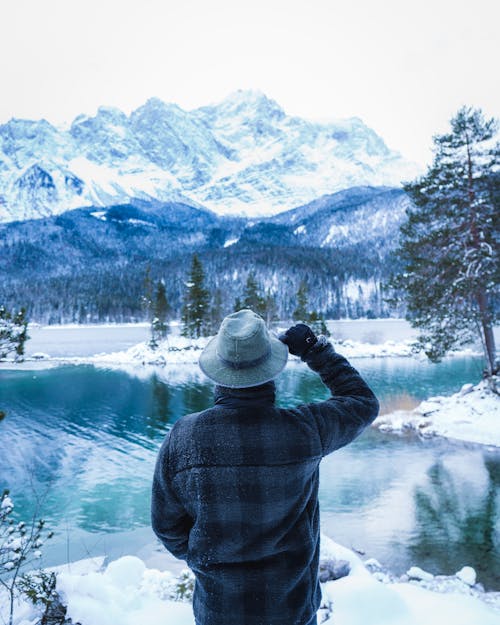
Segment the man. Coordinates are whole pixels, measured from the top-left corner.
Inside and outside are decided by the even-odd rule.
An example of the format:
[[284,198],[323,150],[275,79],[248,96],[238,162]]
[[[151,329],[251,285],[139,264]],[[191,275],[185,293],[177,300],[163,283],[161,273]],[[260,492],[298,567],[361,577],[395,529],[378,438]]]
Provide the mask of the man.
[[[159,453],[154,476],[152,496],[152,526],[159,539],[174,556],[186,560],[196,577],[193,608],[197,625],[315,625],[321,596],[318,579],[319,549],[319,511],[318,498],[319,464],[322,457],[349,443],[374,420],[378,412],[378,401],[355,369],[321,335],[318,339],[308,326],[298,323],[278,339],[270,335],[262,318],[249,310],[242,310],[224,319],[217,335],[202,352],[199,363],[205,374],[216,383],[214,407],[178,419],[167,435]],[[285,366],[289,352],[300,357],[312,370],[317,372],[333,395],[325,401],[301,405],[290,410],[275,407],[275,386],[273,380]]]

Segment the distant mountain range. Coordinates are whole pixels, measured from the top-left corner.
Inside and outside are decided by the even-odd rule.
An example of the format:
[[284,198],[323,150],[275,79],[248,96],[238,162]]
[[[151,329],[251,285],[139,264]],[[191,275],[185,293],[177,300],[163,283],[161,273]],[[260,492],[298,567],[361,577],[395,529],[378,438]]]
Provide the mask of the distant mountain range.
[[397,243],[400,224],[410,200],[402,189],[386,187],[355,187],[319,198],[298,208],[264,219],[221,216],[212,211],[185,203],[138,199],[122,204],[81,208],[44,218],[0,224],[0,302],[10,307],[27,306],[31,319],[44,322],[126,321],[142,318],[141,298],[144,293],[144,280],[149,267],[154,281],[164,279],[174,318],[179,316],[192,255],[195,251],[201,258],[206,274],[206,283],[211,293],[219,293],[222,313],[231,313],[236,298],[241,297],[249,272],[254,272],[263,292],[275,296],[279,318],[289,318],[295,308],[297,288],[302,280],[307,281],[310,307],[330,317],[388,316],[390,310],[384,299],[384,281],[395,266],[392,253]]
[[[43,119],[36,121],[13,119],[0,126],[0,222],[48,217],[76,208],[92,207],[93,211],[115,205],[148,205],[153,212],[160,206],[188,206],[212,211],[220,215],[263,217],[298,207],[306,215],[319,197],[356,186],[400,186],[402,180],[412,179],[418,172],[417,166],[388,148],[382,139],[358,118],[321,123],[288,116],[278,104],[258,91],[238,91],[219,103],[190,111],[152,98],[128,116],[118,109],[101,106],[94,117],[78,116],[67,130],[58,129]],[[315,233],[319,245],[342,235],[343,230]],[[281,224],[293,216],[300,228],[298,213],[284,213],[276,223]],[[306,237],[307,230],[300,230],[293,236]]]

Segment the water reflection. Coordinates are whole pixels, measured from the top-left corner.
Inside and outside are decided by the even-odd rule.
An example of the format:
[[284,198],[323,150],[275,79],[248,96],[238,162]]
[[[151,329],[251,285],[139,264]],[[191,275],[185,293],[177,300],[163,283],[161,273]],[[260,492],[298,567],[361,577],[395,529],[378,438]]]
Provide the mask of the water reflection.
[[157,435],[158,431],[166,430],[167,425],[169,422],[171,393],[168,385],[159,378],[157,374],[153,374],[151,378],[152,402],[151,409],[148,415],[148,428],[146,433],[150,439],[154,439]]
[[421,562],[423,567],[438,573],[438,563],[441,570],[450,573],[457,572],[457,563],[470,564],[471,550],[475,555],[475,567],[482,578],[486,572],[490,577],[490,583],[496,586],[500,585],[500,572],[498,568],[498,554],[500,550],[499,496],[500,490],[500,457],[476,452],[472,462],[464,465],[463,458],[454,457],[437,460],[427,471],[428,481],[425,485],[417,487],[414,491],[416,520],[414,536],[409,547],[415,560]]

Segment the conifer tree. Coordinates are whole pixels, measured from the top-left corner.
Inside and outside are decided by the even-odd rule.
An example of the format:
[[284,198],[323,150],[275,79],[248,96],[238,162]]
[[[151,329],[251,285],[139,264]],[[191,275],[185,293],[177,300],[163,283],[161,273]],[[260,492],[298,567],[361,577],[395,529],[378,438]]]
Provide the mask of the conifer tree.
[[217,288],[214,293],[209,315],[209,334],[216,334],[223,318],[223,301],[221,289]]
[[169,331],[168,319],[168,315],[170,311],[170,307],[166,295],[166,290],[164,281],[160,280],[157,285],[151,308],[152,312],[151,329],[151,335],[150,346],[154,349],[157,347],[160,341],[165,339]]
[[494,139],[498,128],[494,119],[485,120],[481,111],[463,107],[451,121],[451,132],[434,138],[434,161],[424,176],[404,186],[414,204],[407,210],[407,222],[402,226],[399,253],[403,266],[403,272],[391,281],[391,286],[401,289],[407,298],[408,318],[413,325],[420,330],[419,343],[430,359],[436,361],[453,348],[471,341],[480,336],[484,348],[489,376],[496,370],[493,326],[497,318],[493,306],[499,283],[498,242],[500,207],[500,144]]
[[264,314],[263,316],[268,326],[279,320],[278,312],[278,308],[276,300],[276,296],[268,290],[265,296],[264,301]]
[[209,311],[209,294],[205,287],[205,277],[203,268],[198,256],[194,253],[192,261],[189,278],[186,284],[187,289],[181,316],[182,328],[182,335],[187,337],[194,338],[207,335],[209,331],[208,315]]
[[141,308],[145,311],[146,318],[150,323],[151,319],[151,315],[153,300],[153,284],[151,276],[151,268],[149,264],[146,267],[145,275],[143,282],[143,293],[140,300],[141,304]]
[[265,299],[261,294],[261,289],[257,282],[254,272],[249,272],[243,296],[242,306],[252,310],[263,317],[266,317],[266,304]]
[[297,299],[297,306],[293,313],[292,317],[294,321],[298,322],[307,323],[310,316],[308,310],[307,285],[303,279],[299,285],[296,297]]
[[24,346],[29,337],[27,331],[28,321],[26,315],[26,310],[22,307],[17,313],[13,313],[0,305],[0,359],[6,357],[9,353],[14,352],[16,359],[21,359],[24,354]]

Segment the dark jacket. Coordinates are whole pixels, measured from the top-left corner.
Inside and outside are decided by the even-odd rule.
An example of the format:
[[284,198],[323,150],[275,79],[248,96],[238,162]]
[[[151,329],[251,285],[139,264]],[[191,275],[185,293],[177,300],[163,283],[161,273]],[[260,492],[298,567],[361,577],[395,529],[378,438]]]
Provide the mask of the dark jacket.
[[358,372],[322,337],[304,359],[332,392],[332,397],[325,401],[301,405],[292,409],[276,408],[273,382],[248,389],[231,389],[216,387],[215,407],[180,418],[167,435],[159,453],[154,476],[152,499],[152,526],[157,536],[173,555],[186,560],[196,577],[193,610],[199,625],[306,625],[320,606],[320,592],[318,577],[319,543],[319,513],[318,498],[319,466],[322,457],[349,443],[374,420],[378,412],[378,401]]

